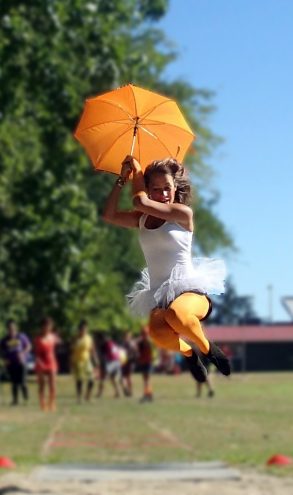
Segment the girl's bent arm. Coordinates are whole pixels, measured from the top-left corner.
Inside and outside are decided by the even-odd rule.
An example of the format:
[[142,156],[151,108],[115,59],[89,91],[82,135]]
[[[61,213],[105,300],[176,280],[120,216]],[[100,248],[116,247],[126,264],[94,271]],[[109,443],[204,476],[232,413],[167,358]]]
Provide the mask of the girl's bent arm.
[[149,199],[146,195],[141,194],[134,197],[133,202],[134,206],[136,210],[142,213],[168,221],[178,223],[188,230],[193,231],[193,213],[190,207],[182,204],[176,203],[163,203]]
[[[102,217],[104,221],[119,226],[129,228],[135,228],[139,226],[139,219],[142,214],[138,211],[119,211],[118,207],[121,190],[122,186],[118,178],[110,194],[107,199],[106,203]],[[122,166],[121,179],[126,181],[129,174]]]

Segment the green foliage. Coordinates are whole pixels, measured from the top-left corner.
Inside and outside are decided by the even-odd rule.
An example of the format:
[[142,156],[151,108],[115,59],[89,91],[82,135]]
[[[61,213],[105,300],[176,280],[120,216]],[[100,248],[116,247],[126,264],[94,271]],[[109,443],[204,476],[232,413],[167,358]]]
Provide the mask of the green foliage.
[[261,322],[260,318],[256,315],[251,298],[248,296],[239,296],[231,280],[228,280],[226,284],[226,290],[224,295],[219,298],[215,297],[213,299],[213,311],[209,319],[209,323],[224,325],[258,324]]
[[[167,0],[7,0],[0,5],[0,109],[0,217],[1,233],[0,256],[0,309],[3,316],[13,316],[21,320],[26,328],[32,331],[43,314],[51,314],[56,320],[59,327],[69,331],[76,325],[79,318],[86,316],[93,327],[100,329],[113,328],[120,329],[137,325],[129,316],[123,296],[136,278],[143,261],[136,243],[136,233],[104,225],[100,219],[100,214],[113,180],[111,176],[102,173],[94,174],[84,153],[72,137],[85,97],[105,91],[130,81],[173,96],[178,100],[199,137],[197,151],[190,159],[192,177],[204,186],[210,175],[205,160],[218,140],[205,125],[206,118],[212,110],[209,92],[196,90],[182,81],[164,81],[163,75],[166,67],[176,55],[161,32],[151,24],[166,12],[168,4]],[[200,236],[202,250],[209,252],[218,247],[231,245],[231,241],[222,224],[209,209],[204,200],[200,197],[199,209],[206,221]],[[209,226],[212,226],[212,242],[210,238]]]

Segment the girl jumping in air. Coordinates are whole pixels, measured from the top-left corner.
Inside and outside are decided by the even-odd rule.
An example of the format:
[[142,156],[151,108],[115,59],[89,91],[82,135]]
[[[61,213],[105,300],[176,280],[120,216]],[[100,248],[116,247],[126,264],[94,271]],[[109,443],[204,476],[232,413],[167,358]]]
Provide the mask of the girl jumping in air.
[[[143,173],[139,162],[131,156],[127,156],[123,162],[121,172],[107,200],[103,217],[105,221],[122,227],[139,229],[139,240],[147,265],[128,297],[130,306],[135,314],[143,316],[150,313],[149,328],[151,339],[160,347],[183,354],[195,379],[200,382],[205,382],[207,374],[206,369],[197,354],[183,339],[193,342],[196,346],[225,376],[230,374],[229,360],[217,346],[206,338],[200,322],[211,313],[211,304],[208,294],[221,294],[224,290],[225,265],[221,260],[205,259],[192,259],[192,241],[194,226],[192,209],[188,206],[191,190],[184,167],[172,158],[152,162]],[[133,173],[133,211],[120,211],[118,204],[121,190]]]

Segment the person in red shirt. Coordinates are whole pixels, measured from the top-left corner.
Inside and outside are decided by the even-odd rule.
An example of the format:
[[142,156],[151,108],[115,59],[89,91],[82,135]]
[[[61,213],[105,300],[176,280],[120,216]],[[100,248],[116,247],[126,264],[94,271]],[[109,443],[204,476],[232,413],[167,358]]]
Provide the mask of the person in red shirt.
[[152,346],[151,341],[149,335],[149,329],[147,326],[142,328],[140,336],[137,340],[137,344],[138,358],[137,356],[138,370],[142,373],[143,381],[143,395],[140,400],[140,402],[151,402],[153,399],[153,395],[151,383],[152,354]]
[[[60,343],[60,339],[54,331],[54,321],[50,318],[47,317],[42,319],[40,326],[40,333],[36,338],[34,344],[36,362],[35,367],[37,376],[39,391],[39,399],[41,410],[55,410],[56,406],[56,377],[58,369],[58,364],[57,362],[55,348]],[[49,397],[47,402],[45,398],[45,393],[46,385],[48,386],[49,392]]]

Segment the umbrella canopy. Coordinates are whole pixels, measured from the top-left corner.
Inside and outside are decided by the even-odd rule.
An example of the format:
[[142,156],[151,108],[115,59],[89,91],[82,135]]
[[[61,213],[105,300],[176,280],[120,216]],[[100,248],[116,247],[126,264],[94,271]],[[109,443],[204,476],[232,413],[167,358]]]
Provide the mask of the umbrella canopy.
[[175,101],[153,92],[129,84],[112,91],[86,100],[84,109],[74,135],[85,149],[90,158],[95,169],[119,174],[122,160],[129,154],[134,155],[139,161],[143,169],[153,160],[169,157],[175,158],[181,162],[195,137]]

